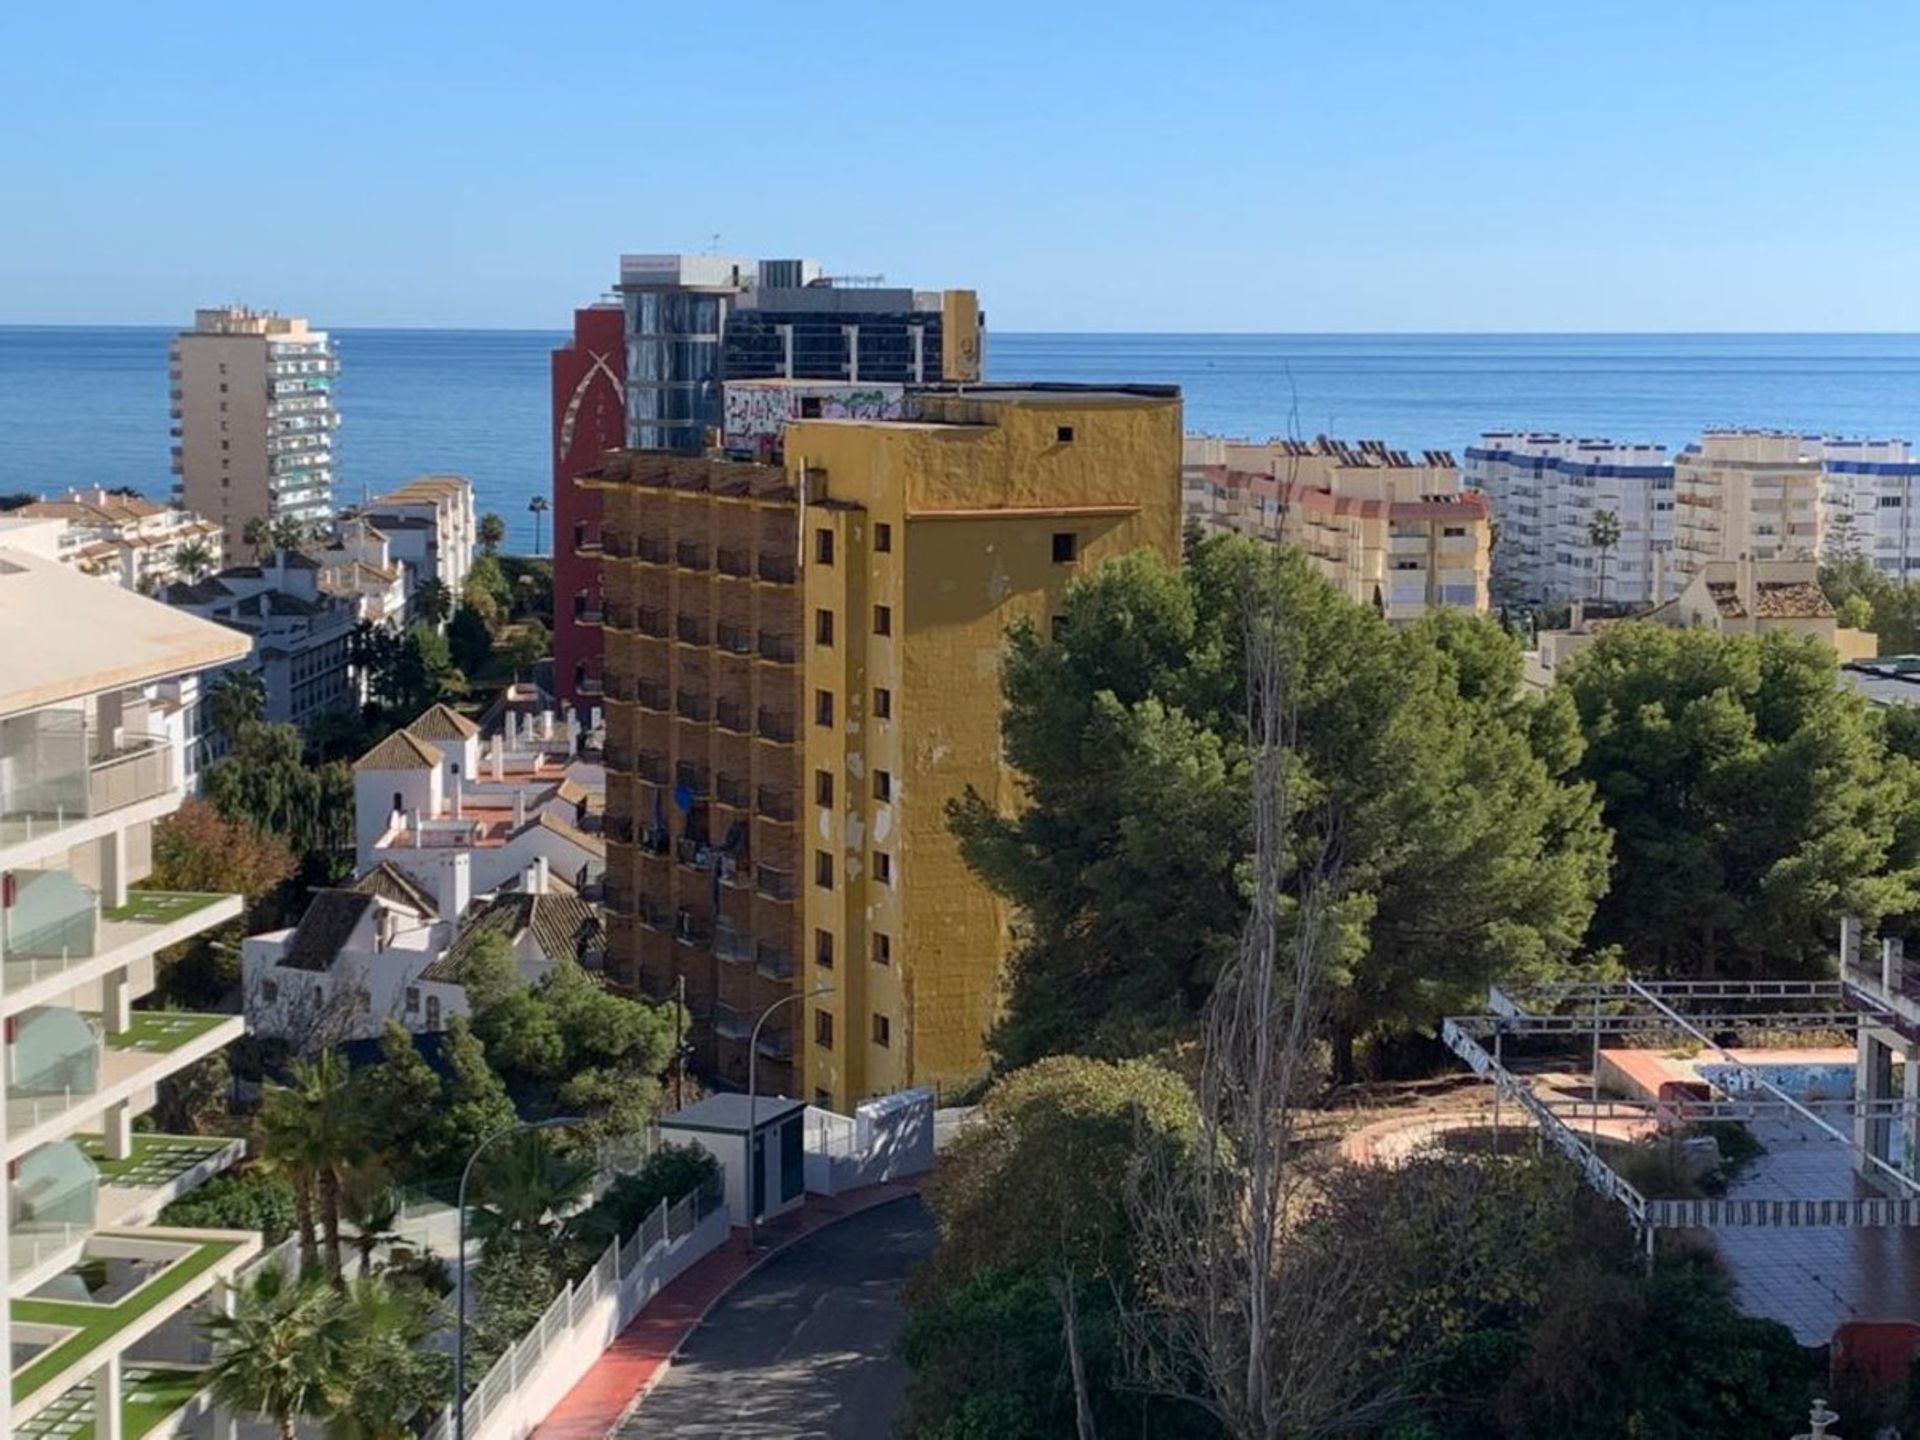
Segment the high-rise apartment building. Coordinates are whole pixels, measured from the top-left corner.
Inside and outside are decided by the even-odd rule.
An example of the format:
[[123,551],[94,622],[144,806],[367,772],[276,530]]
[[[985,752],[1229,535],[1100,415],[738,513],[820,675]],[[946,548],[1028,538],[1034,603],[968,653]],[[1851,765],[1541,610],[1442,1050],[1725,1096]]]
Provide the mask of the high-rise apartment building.
[[[1671,597],[1677,587],[1664,581],[1674,537],[1674,467],[1665,446],[1537,432],[1486,432],[1464,453],[1463,482],[1490,498],[1498,528],[1493,564],[1493,595],[1504,604],[1588,599],[1647,605]],[[1617,541],[1604,548],[1595,544],[1595,518],[1609,513],[1617,523]],[[1667,594],[1656,594],[1656,571],[1660,572]]]
[[169,369],[176,502],[222,526],[227,554],[243,553],[243,529],[252,518],[324,523],[333,515],[333,433],[340,421],[331,395],[337,364],[326,332],[311,329],[305,319],[235,307],[196,310],[195,326],[174,338]]
[[847,1106],[863,1096],[978,1074],[1009,948],[1007,908],[964,866],[945,808],[971,789],[996,806],[1017,803],[1017,781],[1001,758],[995,691],[1006,626],[1021,617],[1048,625],[1070,580],[1108,557],[1145,547],[1176,559],[1180,543],[1180,402],[1174,389],[966,385],[903,391],[897,412],[875,417],[790,420],[778,465],[645,449],[615,455],[590,482],[602,493],[606,576],[609,973],[617,982],[663,998],[684,982],[701,1063],[723,1084],[744,1084],[753,1025],[778,1000],[760,1035],[760,1087]]
[[240,1037],[242,1017],[138,1008],[154,985],[155,954],[241,915],[240,896],[146,891],[154,824],[179,806],[184,794],[180,717],[167,713],[164,682],[245,657],[247,638],[42,558],[0,549],[0,847],[0,1012],[5,1018],[0,1139],[7,1161],[3,1305],[11,1378],[0,1394],[0,1431],[12,1436],[171,1434],[206,1423],[208,1404],[197,1321],[260,1246],[258,1234],[155,1225],[162,1207],[243,1154],[243,1140],[136,1130],[134,1120],[155,1105],[156,1085]]
[[593,500],[582,498],[573,480],[599,463],[611,422],[603,409],[606,387],[617,384],[625,411],[620,440],[629,447],[701,454],[723,426],[722,391],[729,382],[752,379],[825,380],[860,385],[914,385],[978,381],[981,375],[985,320],[971,290],[922,291],[885,285],[880,276],[828,277],[815,260],[756,260],[726,255],[624,255],[620,262],[617,349],[614,316],[597,306],[576,313],[574,339],[553,356],[553,405],[555,550],[573,547],[571,562],[557,565],[556,684],[568,704],[590,703],[600,676],[598,533]]
[[1920,570],[1920,464],[1912,457],[1908,441],[1900,439],[1844,439],[1828,437],[1820,441],[1823,464],[1822,523],[1822,558],[1864,558],[1882,571],[1904,580]]
[[1675,531],[1674,568],[1677,577],[1691,577],[1710,561],[1801,559],[1817,556],[1822,543],[1822,440],[1780,430],[1709,430],[1675,457]]
[[1241,533],[1301,546],[1321,575],[1351,600],[1375,606],[1387,620],[1404,624],[1437,607],[1483,612],[1488,608],[1492,513],[1484,496],[1462,489],[1451,454],[1426,450],[1417,458],[1373,440],[1351,445],[1321,437],[1314,441],[1274,440],[1258,443],[1195,435],[1186,440],[1183,455],[1183,486],[1186,521],[1201,528]]

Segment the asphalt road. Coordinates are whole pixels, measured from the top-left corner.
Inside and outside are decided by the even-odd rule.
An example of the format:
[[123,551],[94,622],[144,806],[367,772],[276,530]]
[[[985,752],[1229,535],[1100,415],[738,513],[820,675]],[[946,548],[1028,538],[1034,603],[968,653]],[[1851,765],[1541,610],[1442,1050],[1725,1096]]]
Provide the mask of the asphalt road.
[[894,1349],[905,1318],[899,1296],[905,1276],[933,1248],[933,1223],[918,1196],[855,1215],[816,1233],[769,1261],[720,1302],[691,1337],[668,1373],[616,1433],[620,1440],[711,1440],[773,1440],[887,1440],[903,1401],[907,1374]]

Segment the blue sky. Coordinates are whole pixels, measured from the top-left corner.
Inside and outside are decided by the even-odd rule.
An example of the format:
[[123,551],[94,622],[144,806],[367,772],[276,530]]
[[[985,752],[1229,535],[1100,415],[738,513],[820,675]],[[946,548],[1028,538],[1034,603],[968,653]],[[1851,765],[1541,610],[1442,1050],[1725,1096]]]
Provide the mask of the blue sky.
[[197,304],[233,298],[307,313],[323,323],[554,327],[610,281],[623,249],[813,254],[838,273],[880,272],[917,285],[976,285],[998,330],[1920,330],[1917,254],[1920,6],[1765,3],[1286,3],[655,4],[147,3],[9,6],[0,23],[0,322],[177,323]]

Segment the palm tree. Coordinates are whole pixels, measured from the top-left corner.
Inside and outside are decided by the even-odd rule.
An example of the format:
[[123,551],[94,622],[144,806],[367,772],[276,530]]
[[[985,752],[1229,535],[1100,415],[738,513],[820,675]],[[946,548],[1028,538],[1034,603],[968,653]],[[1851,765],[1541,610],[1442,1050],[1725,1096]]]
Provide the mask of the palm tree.
[[175,568],[190,581],[196,580],[213,566],[213,556],[210,547],[201,541],[188,541],[175,548],[172,558]]
[[544,496],[536,495],[529,500],[527,509],[534,515],[534,542],[532,554],[537,557],[541,552],[541,517],[550,507],[549,502]]
[[477,538],[485,554],[494,555],[506,539],[507,527],[503,517],[493,512],[488,512],[479,519],[477,530]]
[[1618,545],[1622,537],[1622,527],[1618,514],[1610,510],[1595,511],[1590,520],[1587,533],[1587,541],[1599,554],[1599,570],[1597,599],[1604,601],[1605,593],[1607,561],[1611,550]]
[[593,1177],[593,1164],[562,1153],[545,1132],[530,1130],[510,1137],[488,1156],[477,1174],[478,1211],[473,1218],[473,1229],[487,1249],[522,1248],[550,1251],[560,1240],[566,1215],[588,1196]]
[[268,521],[264,517],[256,516],[246,520],[242,530],[242,540],[253,552],[256,563],[261,560],[272,543],[272,531]]
[[446,622],[452,611],[452,594],[445,582],[437,578],[428,578],[420,583],[415,593],[415,610],[416,618],[430,625],[438,627]]
[[395,1282],[388,1274],[374,1273],[360,1275],[337,1303],[343,1320],[344,1339],[338,1370],[329,1398],[326,1433],[335,1440],[412,1440],[412,1420],[427,1405],[447,1391],[449,1358],[444,1352],[421,1348],[441,1326],[435,1302],[417,1286]]
[[274,547],[281,551],[299,550],[310,538],[310,527],[305,523],[291,516],[284,516],[271,523],[271,536]]
[[265,1414],[274,1421],[280,1440],[295,1440],[297,1417],[329,1412],[346,1338],[343,1309],[325,1287],[311,1280],[291,1281],[281,1266],[272,1263],[259,1270],[237,1292],[231,1314],[211,1313],[200,1323],[212,1344],[213,1358],[207,1373],[215,1399],[229,1409]]
[[266,702],[264,682],[258,673],[250,670],[232,670],[223,675],[209,691],[206,702],[208,721],[230,747],[237,744],[242,733],[263,718]]
[[319,1268],[319,1251],[315,1236],[316,1223],[324,1235],[328,1273],[336,1287],[344,1284],[341,1220],[344,1177],[366,1161],[370,1147],[349,1067],[331,1048],[312,1061],[295,1061],[289,1068],[289,1084],[268,1086],[261,1109],[262,1151],[267,1162],[288,1177],[294,1188],[303,1273]]
[[371,1272],[374,1251],[398,1238],[395,1226],[401,1211],[401,1196],[382,1171],[374,1166],[363,1166],[348,1177],[342,1193],[343,1214],[354,1233],[354,1246],[359,1258],[358,1274],[364,1278]]

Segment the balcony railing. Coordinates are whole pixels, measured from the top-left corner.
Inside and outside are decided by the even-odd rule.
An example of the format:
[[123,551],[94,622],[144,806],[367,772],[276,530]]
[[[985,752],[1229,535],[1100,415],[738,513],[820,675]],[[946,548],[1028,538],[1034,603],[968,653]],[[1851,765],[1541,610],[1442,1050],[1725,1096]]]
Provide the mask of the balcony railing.
[[712,773],[709,767],[696,765],[686,762],[680,762],[675,769],[675,785],[679,788],[683,788],[693,797],[702,797],[710,792]]
[[752,709],[746,702],[723,697],[715,702],[714,712],[716,722],[721,728],[734,733],[749,734],[752,729]]
[[754,646],[752,632],[745,627],[722,623],[716,627],[716,643],[719,648],[727,653],[744,656],[752,653]]
[[663,565],[671,562],[671,548],[666,540],[660,537],[643,535],[636,538],[633,544],[633,557],[643,562]]
[[708,547],[702,542],[682,540],[676,544],[674,552],[675,562],[680,568],[693,571],[706,571],[709,567]]
[[676,940],[684,944],[705,947],[710,943],[713,929],[707,920],[686,909],[681,909],[675,918],[674,931]]
[[711,1023],[716,1034],[721,1037],[732,1040],[743,1041],[750,1037],[754,1021],[727,1005],[716,1005],[711,1016]]
[[682,613],[676,617],[675,634],[678,641],[690,645],[704,647],[710,643],[710,630],[707,622],[703,617]]
[[796,814],[795,797],[791,790],[762,784],[758,791],[756,812],[766,818],[786,822],[792,821]]
[[758,711],[756,732],[760,738],[778,743],[791,743],[795,736],[794,718],[789,714],[762,708]]
[[761,942],[756,946],[754,959],[756,969],[762,974],[775,980],[787,980],[793,976],[795,967],[793,955],[790,949]]
[[723,575],[738,578],[751,578],[753,571],[752,557],[748,551],[722,547],[716,550],[716,569]]
[[758,575],[761,580],[776,583],[793,583],[796,577],[797,567],[793,557],[763,553],[758,556]]
[[76,718],[72,726],[59,728],[36,727],[32,734],[23,734],[16,750],[13,737],[0,727],[0,770],[0,844],[29,840],[167,793],[174,785],[172,744],[164,735],[127,737],[113,755],[86,758],[93,733]]
[[761,1031],[756,1047],[760,1054],[774,1060],[783,1061],[792,1060],[794,1053],[793,1037],[790,1031],[783,1029],[777,1030],[768,1028]]
[[705,722],[710,716],[710,702],[706,695],[689,691],[679,691],[676,697],[675,711],[680,718],[697,722]]
[[714,954],[721,960],[734,963],[749,963],[753,958],[753,947],[746,937],[730,922],[722,920],[715,923],[712,947]]
[[636,607],[633,616],[632,627],[640,634],[654,638],[665,638],[669,632],[665,610],[649,607]]
[[716,784],[716,797],[721,804],[740,809],[746,808],[749,803],[750,787],[746,780],[724,774],[718,777]]
[[796,646],[793,637],[762,631],[758,637],[758,649],[760,657],[765,660],[777,663],[790,664],[794,662],[796,657]]
[[670,707],[669,689],[665,683],[655,680],[640,679],[634,683],[634,701],[644,709],[665,713]]
[[640,750],[634,757],[631,769],[640,778],[654,784],[664,784],[666,775],[666,759],[658,752],[647,750]]

